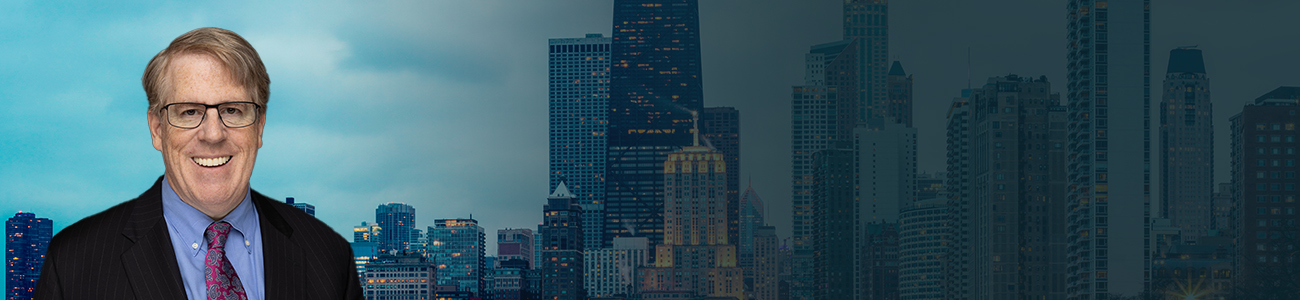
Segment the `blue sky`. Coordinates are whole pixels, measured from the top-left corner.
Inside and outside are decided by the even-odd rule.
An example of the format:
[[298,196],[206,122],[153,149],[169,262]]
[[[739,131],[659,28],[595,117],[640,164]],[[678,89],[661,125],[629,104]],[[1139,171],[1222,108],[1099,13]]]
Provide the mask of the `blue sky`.
[[[0,212],[7,217],[21,210],[53,219],[58,230],[84,217],[141,194],[163,171],[161,156],[149,143],[140,78],[147,61],[178,35],[198,27],[215,26],[241,33],[261,54],[272,80],[264,142],[252,180],[253,188],[273,198],[291,197],[317,206],[317,216],[344,235],[362,221],[372,221],[377,204],[402,201],[417,208],[417,226],[423,228],[439,218],[475,217],[489,232],[508,227],[536,228],[547,193],[546,39],[610,33],[612,1],[265,1],[203,2],[127,1],[62,3],[0,0]],[[741,111],[741,177],[750,179],[772,214],[767,219],[783,238],[789,236],[790,180],[789,86],[803,84],[803,56],[811,45],[840,40],[840,1],[766,1],[708,0],[700,3],[705,106],[733,106]],[[1047,76],[1057,92],[1064,91],[1064,1],[1017,0],[999,1],[910,0],[890,2],[890,54],[915,78],[915,120],[919,133],[919,170],[929,172],[943,170],[943,126],[947,104],[969,81],[978,85],[991,75]],[[1281,85],[1300,85],[1300,59],[1294,57],[1300,38],[1292,13],[1300,10],[1300,2],[1272,0],[1225,4],[1214,0],[1152,0],[1152,102],[1157,103],[1169,48],[1198,44],[1204,53],[1214,95],[1218,182],[1227,181],[1227,119],[1249,101]]]

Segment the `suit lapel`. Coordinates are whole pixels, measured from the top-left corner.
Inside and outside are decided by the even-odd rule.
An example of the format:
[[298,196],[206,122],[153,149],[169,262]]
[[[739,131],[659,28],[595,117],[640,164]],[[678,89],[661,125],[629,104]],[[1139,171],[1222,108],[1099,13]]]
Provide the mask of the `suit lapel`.
[[274,201],[254,191],[252,198],[258,212],[262,235],[262,246],[265,282],[264,286],[266,299],[295,299],[304,295],[305,287],[303,268],[300,256],[305,252],[291,239],[293,235],[293,229],[268,201]]
[[153,186],[136,200],[132,216],[123,229],[123,236],[135,243],[121,257],[128,279],[138,299],[182,299],[186,297],[174,252],[170,240],[170,236],[163,217],[161,199],[161,187],[162,177]]

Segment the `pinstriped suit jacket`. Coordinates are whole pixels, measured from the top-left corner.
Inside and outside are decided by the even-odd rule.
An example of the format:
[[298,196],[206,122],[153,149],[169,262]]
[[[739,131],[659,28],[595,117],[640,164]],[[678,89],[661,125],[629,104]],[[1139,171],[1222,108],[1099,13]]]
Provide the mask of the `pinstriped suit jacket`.
[[[62,230],[51,240],[36,291],[35,299],[187,299],[162,212],[161,176],[153,186],[139,197],[86,218]],[[259,216],[262,230],[266,299],[362,299],[362,294],[349,244],[328,226],[302,211],[253,191],[252,200]]]

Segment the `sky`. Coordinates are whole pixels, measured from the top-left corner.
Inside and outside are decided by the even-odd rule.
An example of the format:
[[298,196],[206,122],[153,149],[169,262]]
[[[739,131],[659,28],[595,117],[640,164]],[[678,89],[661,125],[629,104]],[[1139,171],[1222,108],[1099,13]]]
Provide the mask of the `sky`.
[[[490,234],[502,228],[536,228],[547,193],[547,38],[581,37],[587,33],[611,34],[611,1],[488,1],[257,1],[203,2],[125,1],[101,2],[0,1],[0,202],[0,213],[32,212],[54,221],[55,230],[141,194],[164,172],[161,154],[152,148],[146,124],[146,100],[139,81],[148,60],[178,35],[198,27],[221,27],[240,33],[259,51],[272,80],[266,127],[252,182],[253,189],[274,198],[290,197],[316,206],[316,216],[349,239],[352,226],[374,221],[375,206],[401,201],[416,207],[416,228],[424,229],[436,219],[474,217]],[[767,219],[783,239],[790,236],[790,86],[803,84],[803,57],[811,45],[840,40],[841,0],[775,1],[702,0],[699,7],[705,106],[732,106],[741,112],[741,179],[752,185],[770,210]],[[1065,1],[1029,0],[985,1],[895,0],[890,3],[890,55],[914,76],[914,122],[919,132],[919,171],[930,172],[944,170],[944,126],[948,103],[970,84],[978,86],[993,75],[1047,76],[1055,92],[1064,91],[1065,55]],[[1300,27],[1293,18],[1300,2],[1279,0],[1244,1],[1152,0],[1152,105],[1157,105],[1169,49],[1193,45],[1204,51],[1214,107],[1216,182],[1228,181],[1228,118],[1256,97],[1282,85],[1300,85]],[[495,253],[494,238],[489,238],[488,253]]]

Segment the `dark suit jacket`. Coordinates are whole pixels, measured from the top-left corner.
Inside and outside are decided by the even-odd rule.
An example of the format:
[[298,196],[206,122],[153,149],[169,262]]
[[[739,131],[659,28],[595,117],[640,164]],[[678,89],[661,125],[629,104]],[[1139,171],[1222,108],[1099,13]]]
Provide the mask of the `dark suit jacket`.
[[[186,295],[163,214],[160,177],[153,187],[138,197],[86,218],[62,230],[51,240],[36,291],[35,299],[185,299]],[[363,299],[350,245],[333,230],[315,218],[289,205],[271,199],[254,191],[251,198],[259,216],[262,235],[264,262],[264,284],[266,299]]]

